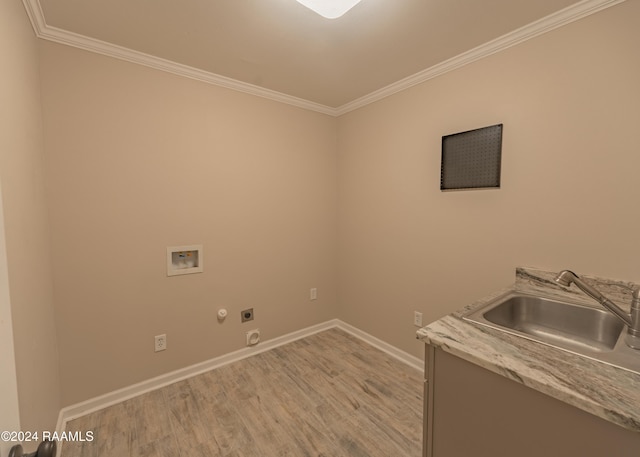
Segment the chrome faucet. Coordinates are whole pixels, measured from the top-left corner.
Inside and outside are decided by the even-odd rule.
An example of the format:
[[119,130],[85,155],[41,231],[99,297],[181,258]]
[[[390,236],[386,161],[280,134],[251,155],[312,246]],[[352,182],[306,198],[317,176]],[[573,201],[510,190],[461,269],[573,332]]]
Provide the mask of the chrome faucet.
[[570,287],[572,283],[574,284],[586,294],[598,302],[619,319],[627,326],[627,336],[625,341],[628,346],[634,349],[640,349],[640,288],[634,288],[632,294],[631,314],[628,314],[617,305],[594,288],[587,284],[574,273],[569,270],[564,270],[559,273],[555,279],[556,282],[566,287]]

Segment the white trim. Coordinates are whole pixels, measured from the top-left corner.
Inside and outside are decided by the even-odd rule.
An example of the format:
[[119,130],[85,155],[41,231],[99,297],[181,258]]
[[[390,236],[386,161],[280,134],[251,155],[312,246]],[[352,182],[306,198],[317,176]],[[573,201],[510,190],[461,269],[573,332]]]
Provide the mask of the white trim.
[[370,345],[384,352],[402,362],[419,371],[423,371],[424,367],[424,360],[403,351],[367,333],[338,319],[336,327],[345,331],[359,338]]
[[28,16],[30,20],[36,36],[40,37],[43,32],[47,27],[42,9],[39,0],[23,0],[23,4],[26,10]]
[[254,85],[154,56],[117,45],[47,25],[39,0],[22,0],[37,37],[43,39],[130,62],[207,83],[261,97],[329,115],[334,115],[335,109],[313,102]]
[[255,346],[248,347],[187,367],[170,372],[136,384],[72,405],[65,407],[60,411],[56,428],[59,433],[66,429],[66,422],[171,384],[272,349],[332,328],[339,328],[357,337],[401,361],[418,370],[423,370],[423,363],[420,359],[409,354],[352,326],[337,319],[328,321],[263,342]]
[[478,60],[491,55],[625,1],[626,0],[584,0],[454,57],[336,108],[320,104],[188,66],[47,25],[40,5],[39,0],[22,0],[36,35],[40,38],[127,61],[203,82],[261,97],[336,117],[354,110]]
[[511,47],[561,27],[612,6],[627,0],[584,0],[522,27],[456,56],[380,89],[335,109],[335,116],[342,115],[424,82]]

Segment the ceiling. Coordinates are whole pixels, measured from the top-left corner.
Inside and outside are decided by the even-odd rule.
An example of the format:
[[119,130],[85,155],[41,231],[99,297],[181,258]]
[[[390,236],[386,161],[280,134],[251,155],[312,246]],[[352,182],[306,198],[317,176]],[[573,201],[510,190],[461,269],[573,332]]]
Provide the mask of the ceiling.
[[263,92],[258,94],[336,114],[348,107],[396,87],[399,82],[411,83],[418,75],[429,76],[429,72],[452,63],[475,59],[615,3],[622,0],[395,0],[364,0],[340,18],[331,20],[321,17],[294,0],[23,0],[39,37],[131,60],[194,77],[241,90]]

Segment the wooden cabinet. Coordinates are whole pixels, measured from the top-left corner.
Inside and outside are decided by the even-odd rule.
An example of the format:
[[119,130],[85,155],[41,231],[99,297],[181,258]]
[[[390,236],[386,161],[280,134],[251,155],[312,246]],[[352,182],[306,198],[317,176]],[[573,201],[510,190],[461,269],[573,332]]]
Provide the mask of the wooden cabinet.
[[[623,428],[525,386],[484,369],[431,346],[426,345],[425,368],[424,457],[459,457],[463,456],[484,457],[574,457],[640,457],[640,434]],[[585,373],[587,383],[589,374]]]

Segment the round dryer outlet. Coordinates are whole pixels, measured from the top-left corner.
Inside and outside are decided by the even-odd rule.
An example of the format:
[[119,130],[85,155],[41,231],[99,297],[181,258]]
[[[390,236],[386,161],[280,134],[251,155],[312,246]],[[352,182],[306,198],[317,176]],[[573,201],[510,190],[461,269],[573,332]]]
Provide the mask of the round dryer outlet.
[[259,343],[260,339],[260,332],[259,328],[254,330],[248,331],[246,334],[246,342],[247,346],[253,346]]

